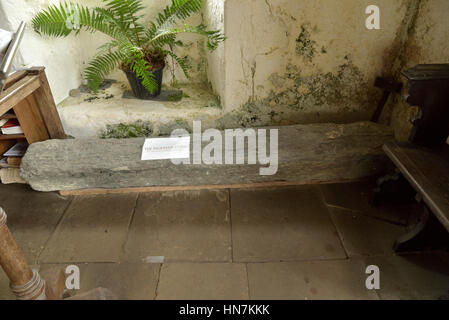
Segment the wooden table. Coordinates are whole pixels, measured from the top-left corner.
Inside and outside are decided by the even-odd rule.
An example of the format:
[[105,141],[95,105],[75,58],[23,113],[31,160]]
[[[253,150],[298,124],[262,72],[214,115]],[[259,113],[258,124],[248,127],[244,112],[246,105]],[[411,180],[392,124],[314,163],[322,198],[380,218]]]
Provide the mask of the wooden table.
[[[47,79],[44,67],[36,67],[25,70],[18,71],[8,77],[4,90],[0,95],[0,119],[11,118],[17,118],[24,133],[19,135],[4,135],[0,134],[0,156],[11,147],[19,140],[26,140],[29,144],[50,139],[64,139],[65,135]],[[13,115],[10,111],[14,111]]]
[[424,204],[424,211],[417,223],[411,231],[396,241],[395,247],[396,251],[408,251],[443,241],[441,244],[447,248],[449,244],[448,236],[449,226],[449,145],[444,145],[438,151],[416,146],[408,143],[402,144],[395,142],[387,142],[383,148],[387,155],[393,162],[417,193],[417,199]]

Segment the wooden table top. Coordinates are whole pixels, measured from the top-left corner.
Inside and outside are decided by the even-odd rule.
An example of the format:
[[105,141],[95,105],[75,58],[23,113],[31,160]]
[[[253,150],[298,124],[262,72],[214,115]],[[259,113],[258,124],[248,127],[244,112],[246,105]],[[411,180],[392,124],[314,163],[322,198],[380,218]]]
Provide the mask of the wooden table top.
[[407,143],[401,144],[393,141],[385,144],[383,148],[388,156],[411,184],[414,189],[422,196],[423,200],[449,232],[449,146],[444,146],[440,151],[436,151]]

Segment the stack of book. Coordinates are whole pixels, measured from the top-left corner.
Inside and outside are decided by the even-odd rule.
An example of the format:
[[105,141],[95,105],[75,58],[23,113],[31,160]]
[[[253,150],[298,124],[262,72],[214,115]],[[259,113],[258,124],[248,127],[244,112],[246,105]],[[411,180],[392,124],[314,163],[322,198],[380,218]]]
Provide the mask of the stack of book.
[[0,119],[0,129],[2,134],[7,135],[13,135],[22,134],[24,133],[17,119]]
[[28,147],[28,143],[25,141],[22,141],[18,142],[12,147],[3,154],[0,160],[0,168],[16,168],[20,167],[21,159],[24,155]]

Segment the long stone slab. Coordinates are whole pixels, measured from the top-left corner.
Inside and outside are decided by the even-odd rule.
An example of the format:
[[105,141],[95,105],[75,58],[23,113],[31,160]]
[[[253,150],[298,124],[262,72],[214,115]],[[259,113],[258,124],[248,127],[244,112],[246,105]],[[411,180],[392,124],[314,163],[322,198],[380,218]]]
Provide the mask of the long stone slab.
[[[393,131],[385,126],[369,122],[358,122],[350,124],[318,124],[275,127],[269,129],[279,129],[278,170],[275,175],[260,175],[260,168],[266,166],[261,164],[249,165],[216,165],[199,164],[175,165],[169,160],[140,161],[144,138],[117,140],[85,139],[51,140],[32,144],[22,161],[20,175],[37,191],[49,191],[106,188],[110,189],[136,187],[224,185],[277,182],[297,182],[312,183],[353,180],[381,173],[389,162],[381,148],[385,142],[393,139]],[[207,141],[202,143],[202,148],[211,142]],[[191,146],[191,159],[193,159],[193,150]]]

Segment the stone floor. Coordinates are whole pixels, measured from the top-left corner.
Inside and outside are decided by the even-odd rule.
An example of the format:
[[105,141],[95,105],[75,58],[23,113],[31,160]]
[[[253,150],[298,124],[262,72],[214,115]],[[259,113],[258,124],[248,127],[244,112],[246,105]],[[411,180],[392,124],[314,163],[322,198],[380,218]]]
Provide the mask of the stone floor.
[[[68,197],[62,197],[55,193],[37,193],[22,185],[0,185],[0,204],[8,214],[8,224],[30,263],[51,281],[61,268],[74,263],[80,268],[81,287],[77,294],[99,287],[109,288],[118,298],[130,299],[449,299],[449,254],[441,252],[421,252],[399,256],[394,254],[391,248],[394,239],[404,232],[408,217],[417,207],[371,208],[368,200],[371,187],[369,183],[335,185],[286,187],[282,188],[176,192]],[[365,288],[367,265],[379,265],[381,289],[373,291]],[[0,272],[0,299],[12,299],[4,273]]]

